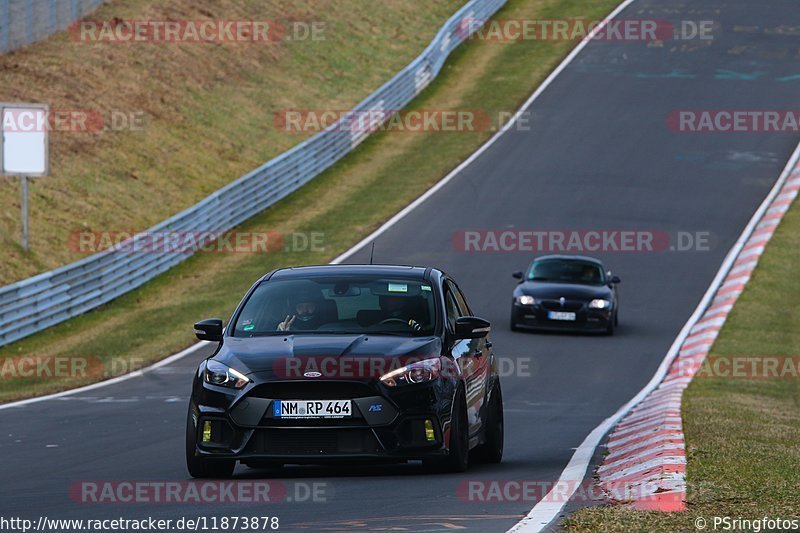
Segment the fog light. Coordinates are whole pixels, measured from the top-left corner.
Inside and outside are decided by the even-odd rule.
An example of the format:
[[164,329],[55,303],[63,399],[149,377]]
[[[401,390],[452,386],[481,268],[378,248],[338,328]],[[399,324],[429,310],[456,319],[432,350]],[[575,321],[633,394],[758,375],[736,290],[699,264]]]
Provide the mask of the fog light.
[[435,435],[432,422],[430,419],[426,419],[424,424],[425,428],[426,440],[429,441],[434,441],[435,439]]
[[211,442],[212,437],[211,424],[210,420],[206,420],[203,425],[202,442],[207,443]]

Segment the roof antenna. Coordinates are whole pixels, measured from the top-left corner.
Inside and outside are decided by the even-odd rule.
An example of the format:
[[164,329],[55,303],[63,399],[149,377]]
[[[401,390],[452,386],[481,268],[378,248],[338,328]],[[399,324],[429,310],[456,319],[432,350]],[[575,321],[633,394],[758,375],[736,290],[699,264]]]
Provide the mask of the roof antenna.
[[373,241],[371,249],[370,260],[370,265],[373,265],[374,250],[375,246],[375,242]]

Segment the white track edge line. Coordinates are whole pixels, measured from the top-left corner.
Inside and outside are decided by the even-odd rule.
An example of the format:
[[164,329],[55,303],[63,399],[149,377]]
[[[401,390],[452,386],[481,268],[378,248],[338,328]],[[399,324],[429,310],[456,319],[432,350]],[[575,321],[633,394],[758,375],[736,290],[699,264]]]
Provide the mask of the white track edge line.
[[167,357],[147,367],[106,380],[68,390],[9,403],[4,404],[0,404],[0,410],[17,407],[21,407],[27,405],[70,395],[94,390],[126,381],[165,366],[197,351],[202,347],[211,343],[205,342],[197,342],[197,343],[177,353]]
[[518,109],[507,123],[466,159],[430,188],[374,231],[351,248],[331,261],[331,264],[339,264],[363,248],[400,221],[412,211],[441,189],[493,145],[503,135],[514,126],[518,119],[550,85],[555,79],[587,45],[595,34],[602,30],[606,23],[613,18],[635,0],[625,0],[600,24],[592,30],[588,36],[578,44],[535,90],[525,103]]
[[[654,377],[636,396],[592,431],[575,452],[559,479],[560,484],[572,469],[582,471],[578,482],[583,479],[597,445],[613,424],[617,421],[658,385],[665,375],[668,368],[667,362],[671,363],[677,354],[676,342],[688,335],[688,326],[697,322],[701,310],[705,310],[713,292],[714,285],[723,281],[718,279],[723,270],[728,270],[735,260],[729,260],[734,249],[740,250],[743,246],[742,236],[729,254],[700,304],[679,334]],[[602,23],[566,57],[535,91],[504,127],[441,180],[372,233],[345,252],[332,260],[329,264],[339,264],[360,250],[390,228],[443,187],[491,146],[514,125],[520,114],[524,112],[585,47],[591,40],[591,36],[602,29]],[[17,407],[100,388],[125,381],[174,362],[196,351],[206,343],[200,341],[186,349],[141,370],[89,385],[70,390],[0,405],[0,410]],[[749,235],[766,212],[767,206],[783,185],[800,154],[800,145],[798,145],[781,177],[752,219],[742,235]],[[552,517],[536,529],[531,529],[526,522],[536,520],[537,509],[542,503],[537,504],[526,517],[512,528],[508,532],[540,531],[552,521],[568,500],[569,496],[556,509],[552,507],[545,511]],[[605,20],[611,20],[636,0],[624,0]],[[576,487],[570,491],[569,497],[575,492]],[[663,369],[663,376],[657,380]]]
[[[417,207],[443,187],[491,146],[515,124],[520,114],[526,110],[589,42],[588,38],[576,46],[572,51],[542,83],[522,106],[501,129],[454,169],[415,200],[366,237],[349,249],[332,260],[329,264],[339,264],[363,248],[402,219]],[[0,405],[0,410],[17,407],[111,385],[131,378],[179,359],[197,350],[204,343],[198,343],[182,351],[142,370],[100,382],[77,388],[48,395]],[[636,0],[625,0],[607,19],[613,18],[620,11]],[[590,33],[590,37],[603,28],[602,23]]]
[[[555,70],[550,74],[511,118],[507,124],[448,174],[419,197],[362,240],[349,249],[332,260],[329,264],[339,264],[363,248],[402,219],[417,207],[443,187],[489,148],[505,133],[515,124],[518,118],[540,95],[568,65],[574,58],[589,42],[588,38],[576,46]],[[30,404],[96,389],[118,383],[173,362],[194,352],[202,346],[201,342],[141,370],[81,387],[47,395],[4,404],[0,404],[0,410],[16,407],[20,407]],[[622,10],[635,0],[626,0],[613,11],[606,20],[613,18]],[[602,23],[589,35],[591,36],[602,29]]]
[[[545,86],[541,86],[523,106],[511,119],[507,124],[467,159],[422,195],[394,216],[375,231],[342,254],[333,259],[329,264],[339,264],[347,258],[358,251],[397,222],[441,188],[482,153],[515,123],[518,117],[543,90]],[[87,391],[115,384],[140,375],[151,370],[175,361],[192,353],[201,347],[204,343],[200,342],[182,351],[141,370],[126,374],[107,380],[76,388],[47,395],[4,404],[0,404],[0,410],[17,407]]]
[[[703,315],[716,292],[722,284],[742,249],[780,191],[800,158],[800,143],[795,149],[779,178],[727,255],[705,295],[676,338],[656,373],[647,385],[632,399],[599,425],[588,435],[577,449],[559,478],[558,483],[540,502],[536,504],[526,517],[510,529],[507,533],[537,533],[543,530],[553,522],[574,493],[586,474],[595,450],[604,436],[613,426],[662,382],[691,329]],[[559,501],[555,504],[546,500],[555,496],[557,489]],[[565,486],[569,489],[565,492],[561,489]]]

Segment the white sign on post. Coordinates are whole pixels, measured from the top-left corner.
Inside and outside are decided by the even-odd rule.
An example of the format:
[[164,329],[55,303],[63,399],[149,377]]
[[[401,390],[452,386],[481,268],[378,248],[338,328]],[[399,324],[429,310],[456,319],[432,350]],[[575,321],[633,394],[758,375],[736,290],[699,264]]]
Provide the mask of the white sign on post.
[[2,143],[3,149],[0,158],[3,174],[7,175],[37,177],[46,176],[49,170],[48,159],[48,131],[49,127],[48,106],[35,104],[26,105],[22,104],[8,104],[0,103],[0,117],[2,121]]
[[14,104],[0,103],[0,159],[0,169],[3,175],[21,176],[22,182],[22,247],[26,252],[29,248],[28,211],[28,177],[41,177],[49,174],[48,135],[49,127],[49,106],[38,104]]

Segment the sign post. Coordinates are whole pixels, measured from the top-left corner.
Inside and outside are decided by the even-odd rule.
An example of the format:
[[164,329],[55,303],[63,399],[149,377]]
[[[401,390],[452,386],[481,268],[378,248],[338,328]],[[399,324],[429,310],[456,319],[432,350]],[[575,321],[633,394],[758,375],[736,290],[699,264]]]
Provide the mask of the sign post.
[[21,182],[22,248],[27,252],[29,248],[29,214],[28,177],[41,177],[49,175],[48,131],[49,127],[49,109],[47,105],[35,104],[16,104],[0,103],[0,143],[3,147],[0,151],[0,169],[3,175],[20,176]]
[[22,246],[25,251],[29,251],[29,226],[28,203],[28,177],[24,175],[21,178],[21,191],[22,199],[21,197],[22,235]]

